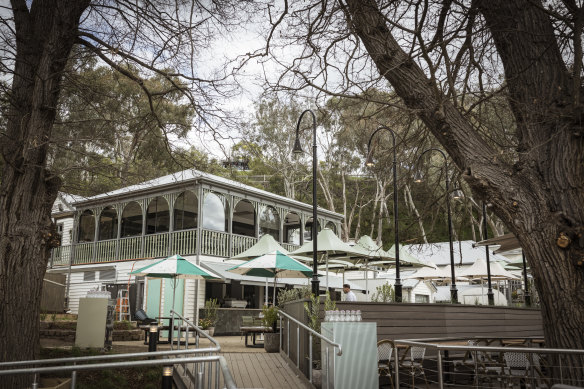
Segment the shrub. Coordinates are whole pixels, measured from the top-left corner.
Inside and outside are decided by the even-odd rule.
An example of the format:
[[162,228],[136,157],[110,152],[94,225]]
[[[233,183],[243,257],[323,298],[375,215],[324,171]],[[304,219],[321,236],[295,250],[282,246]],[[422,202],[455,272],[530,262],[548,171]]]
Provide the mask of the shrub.
[[263,316],[262,321],[265,327],[273,328],[277,320],[278,316],[278,308],[274,306],[269,307],[265,305],[262,309]]
[[200,318],[199,321],[199,327],[204,330],[208,329],[208,328],[213,326],[214,323],[212,321],[207,318]]
[[212,326],[216,323],[217,319],[217,311],[219,307],[218,300],[216,299],[210,299],[205,302],[205,306],[204,310],[205,314],[205,318],[209,320],[211,322],[211,326]]
[[392,286],[388,283],[376,287],[376,292],[373,293],[371,297],[371,301],[376,302],[391,302],[395,301],[395,292]]
[[277,297],[278,305],[281,306],[286,303],[293,301],[302,299],[309,298],[311,293],[310,288],[305,287],[298,289],[294,288],[289,290],[280,290]]

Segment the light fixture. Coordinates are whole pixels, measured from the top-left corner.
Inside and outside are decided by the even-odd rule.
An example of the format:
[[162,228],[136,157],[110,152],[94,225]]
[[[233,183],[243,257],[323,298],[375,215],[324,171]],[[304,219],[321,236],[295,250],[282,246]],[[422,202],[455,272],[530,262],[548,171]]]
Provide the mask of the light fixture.
[[413,179],[415,183],[421,183],[423,182],[423,178],[421,173],[419,172],[420,171],[416,172]]
[[374,167],[375,166],[375,162],[374,162],[372,157],[372,153],[369,153],[366,160],[365,165],[370,168]]
[[163,369],[163,373],[162,371],[163,376],[168,377],[172,376],[173,372],[173,367],[171,366],[164,366]]
[[296,137],[294,145],[292,152],[295,154],[299,154],[303,153],[303,151],[300,142],[299,137]]
[[458,200],[464,198],[464,193],[460,190],[457,189],[452,192],[452,198],[456,200]]

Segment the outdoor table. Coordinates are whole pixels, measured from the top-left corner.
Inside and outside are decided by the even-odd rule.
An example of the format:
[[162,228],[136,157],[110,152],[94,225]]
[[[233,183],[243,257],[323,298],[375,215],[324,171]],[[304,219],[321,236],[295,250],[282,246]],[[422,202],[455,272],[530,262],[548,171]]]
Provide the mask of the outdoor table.
[[[263,345],[260,345],[256,344],[256,336],[257,334],[261,334],[267,332],[273,332],[273,329],[268,327],[258,326],[243,326],[241,327],[240,328],[241,332],[245,334],[245,346],[248,347],[259,347]],[[252,340],[253,345],[248,345],[248,335],[251,334]]]

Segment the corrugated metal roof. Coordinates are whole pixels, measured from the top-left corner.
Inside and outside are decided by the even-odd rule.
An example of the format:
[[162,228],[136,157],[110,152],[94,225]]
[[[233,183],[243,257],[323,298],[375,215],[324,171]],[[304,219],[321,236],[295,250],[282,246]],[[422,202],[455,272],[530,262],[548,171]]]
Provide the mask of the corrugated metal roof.
[[[403,247],[409,252],[423,262],[431,262],[439,266],[450,265],[450,255],[449,242],[440,242],[436,243],[408,245]],[[472,245],[476,242],[470,241],[457,241],[453,242],[454,261],[455,265],[471,265],[479,258],[485,258],[485,247],[475,247]],[[507,261],[507,258],[501,255],[495,253],[490,249],[490,261]]]
[[[118,189],[82,199],[75,203],[80,204],[117,196],[142,192],[157,187],[167,186],[175,184],[198,180],[204,180],[208,182],[226,186],[238,189],[245,193],[255,194],[259,196],[294,204],[304,207],[308,206],[308,204],[282,196],[235,181],[222,177],[192,169],[185,170],[160,177],[138,184]],[[319,207],[319,211],[324,212],[342,217],[342,215]]]

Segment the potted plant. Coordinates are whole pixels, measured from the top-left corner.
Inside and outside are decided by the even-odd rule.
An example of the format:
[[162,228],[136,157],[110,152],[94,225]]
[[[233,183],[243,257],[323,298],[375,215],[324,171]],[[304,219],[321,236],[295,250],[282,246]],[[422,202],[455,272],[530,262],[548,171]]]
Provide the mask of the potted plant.
[[205,318],[200,318],[199,321],[199,326],[203,331],[211,336],[213,335],[212,331],[211,330],[212,323],[209,319]]
[[264,348],[266,352],[273,353],[278,352],[280,347],[279,340],[279,334],[277,330],[276,324],[278,316],[278,309],[274,306],[269,307],[265,305],[262,310],[263,316],[262,321],[265,328],[271,328],[273,332],[268,332],[264,333]]
[[216,322],[217,322],[217,311],[219,307],[218,300],[216,299],[210,299],[205,302],[205,306],[204,310],[205,314],[205,318],[210,322],[208,329],[210,336],[213,336]]

